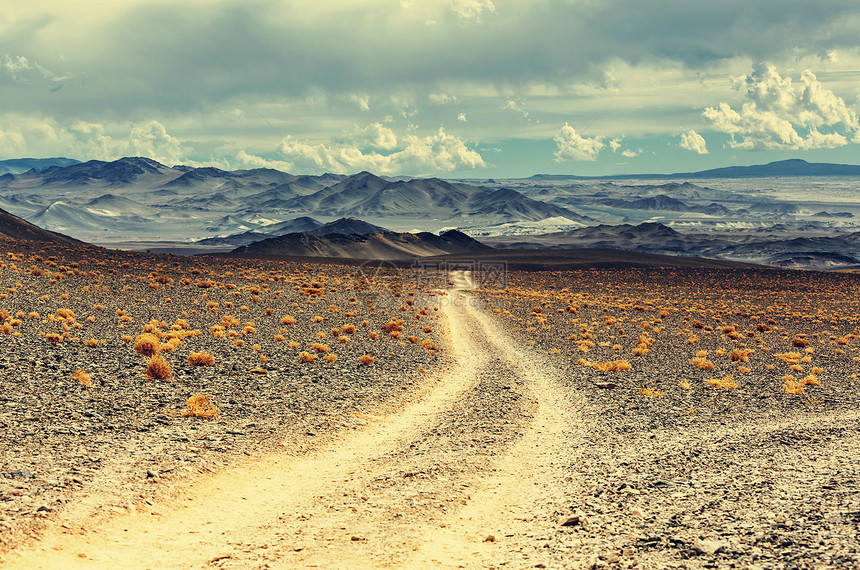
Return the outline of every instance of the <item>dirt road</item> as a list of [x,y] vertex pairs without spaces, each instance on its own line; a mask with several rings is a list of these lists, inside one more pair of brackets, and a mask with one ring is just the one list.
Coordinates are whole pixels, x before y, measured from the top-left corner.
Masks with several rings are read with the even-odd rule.
[[[366,429],[344,435],[300,457],[272,454],[250,464],[230,468],[192,484],[171,501],[115,518],[97,528],[79,529],[80,521],[66,521],[49,529],[43,540],[7,561],[8,568],[70,568],[281,567],[316,566],[329,568],[458,566],[483,567],[507,563],[532,566],[549,562],[547,550],[534,547],[536,535],[553,533],[564,501],[561,482],[566,476],[557,458],[575,455],[582,428],[576,424],[576,404],[554,386],[551,365],[518,351],[467,294],[454,290],[442,302],[455,364],[422,400],[394,416],[371,418]],[[457,287],[469,286],[466,274],[455,278]]]

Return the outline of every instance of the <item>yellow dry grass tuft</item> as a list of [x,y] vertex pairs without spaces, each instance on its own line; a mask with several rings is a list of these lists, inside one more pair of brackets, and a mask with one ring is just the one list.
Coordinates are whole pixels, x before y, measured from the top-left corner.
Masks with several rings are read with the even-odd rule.
[[170,380],[172,377],[172,369],[168,362],[159,354],[155,354],[148,360],[144,375],[149,379],[154,380]]
[[722,389],[732,389],[740,387],[733,379],[732,375],[728,375],[720,379],[712,379],[706,380],[706,384],[715,388]]
[[374,364],[375,360],[372,356],[366,354],[358,358],[359,363],[363,365],[369,366]]
[[71,373],[71,377],[76,380],[80,383],[87,388],[92,388],[92,381],[90,375],[86,372],[81,369],[78,369]]
[[215,362],[214,357],[212,354],[204,352],[194,352],[192,351],[189,355],[187,359],[187,364],[194,366],[213,366]]
[[142,356],[150,357],[157,355],[161,349],[161,344],[158,337],[151,333],[145,333],[140,335],[135,339],[134,350]]
[[639,394],[648,397],[662,397],[666,392],[655,390],[647,387],[643,387],[639,389]]
[[316,358],[317,358],[315,354],[310,353],[306,351],[299,352],[299,358],[300,362],[307,363],[311,363],[315,362]]
[[193,395],[187,400],[185,409],[180,416],[187,417],[191,416],[205,419],[209,419],[217,415],[218,411],[217,407],[210,401],[208,396],[196,394],[198,395]]
[[697,368],[703,370],[712,370],[715,366],[713,362],[704,357],[697,357],[692,358],[691,363]]

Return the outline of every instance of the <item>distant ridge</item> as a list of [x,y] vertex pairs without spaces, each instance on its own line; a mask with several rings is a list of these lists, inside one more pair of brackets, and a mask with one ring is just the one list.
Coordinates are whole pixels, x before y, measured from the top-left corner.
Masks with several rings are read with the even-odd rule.
[[17,240],[22,240],[63,243],[71,245],[83,245],[85,243],[65,235],[43,229],[35,225],[4,210],[0,209],[0,236]]
[[398,259],[408,257],[418,257],[456,253],[470,253],[490,250],[490,247],[456,230],[450,230],[439,235],[427,232],[411,233],[387,232],[377,232],[365,235],[330,234],[322,236],[317,236],[306,233],[292,233],[264,240],[234,249],[227,255],[239,257],[291,257],[295,256],[355,259]]
[[814,176],[860,176],[860,165],[853,165],[826,163],[810,163],[801,159],[790,159],[761,165],[725,167],[695,172],[685,172],[669,174],[639,174],[592,176],[537,174],[527,178],[531,180],[598,180],[675,179],[681,178],[696,179],[740,178],[787,177]]
[[56,157],[54,158],[22,158],[16,159],[0,160],[0,174],[10,173],[14,174],[21,173],[31,170],[43,170],[52,166],[56,166],[60,167],[71,166],[80,163],[80,161],[64,157]]

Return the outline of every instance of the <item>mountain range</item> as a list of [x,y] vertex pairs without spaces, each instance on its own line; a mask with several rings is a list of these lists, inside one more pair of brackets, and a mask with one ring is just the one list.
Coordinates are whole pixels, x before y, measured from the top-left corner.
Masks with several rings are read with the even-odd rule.
[[789,159],[768,163],[763,165],[741,166],[732,166],[693,172],[681,172],[670,174],[629,174],[594,176],[562,175],[550,174],[538,174],[531,176],[530,180],[548,181],[553,180],[574,180],[639,179],[646,180],[669,179],[707,179],[816,176],[860,176],[860,166],[828,163],[810,163],[801,159]]

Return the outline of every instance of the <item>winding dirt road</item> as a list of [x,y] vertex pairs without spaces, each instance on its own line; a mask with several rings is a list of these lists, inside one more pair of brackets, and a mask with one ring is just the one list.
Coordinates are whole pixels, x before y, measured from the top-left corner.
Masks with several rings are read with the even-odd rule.
[[442,303],[455,364],[419,402],[394,415],[371,419],[366,429],[343,436],[299,457],[273,453],[258,461],[228,469],[190,484],[172,501],[117,517],[98,527],[82,530],[74,520],[49,529],[41,542],[7,560],[7,568],[323,567],[328,568],[392,567],[485,567],[513,562],[515,566],[549,564],[549,549],[539,548],[552,538],[564,499],[563,486],[556,484],[567,477],[559,458],[569,465],[584,431],[576,422],[578,403],[555,387],[550,363],[516,350],[512,341],[459,288],[469,288],[468,274],[456,275],[454,288]]

